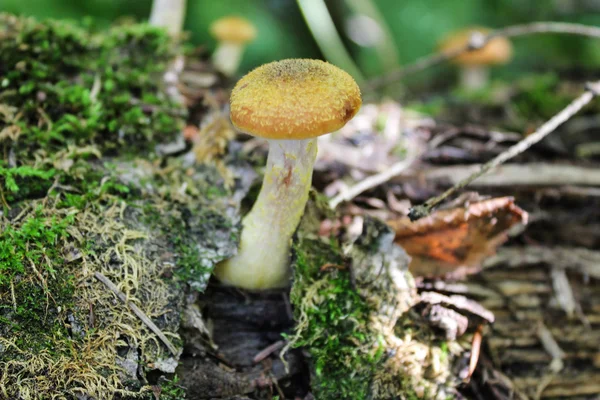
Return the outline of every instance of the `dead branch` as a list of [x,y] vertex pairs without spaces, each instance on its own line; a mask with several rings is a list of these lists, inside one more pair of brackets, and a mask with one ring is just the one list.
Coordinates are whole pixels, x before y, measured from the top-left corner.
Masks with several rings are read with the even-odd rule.
[[[499,166],[478,180],[474,185],[480,187],[504,187],[511,186],[528,187],[557,186],[568,185],[574,188],[566,191],[576,194],[575,186],[600,186],[600,170],[596,167],[588,167],[565,164],[537,163],[529,163],[527,164],[506,164]],[[481,165],[455,165],[429,168],[418,175],[424,177],[427,181],[444,182],[453,185],[467,178],[480,169]],[[588,191],[583,194],[589,195]]]
[[509,269],[540,265],[541,264],[550,265],[554,268],[558,268],[571,270],[575,270],[582,274],[597,278],[600,278],[600,252],[580,247],[562,247],[528,246],[523,248],[515,247],[501,248],[496,255],[492,256],[484,262],[483,267],[487,269],[502,265]]
[[394,164],[384,171],[368,177],[355,185],[345,190],[342,190],[340,193],[330,200],[329,206],[333,209],[339,204],[345,201],[349,201],[360,194],[368,190],[378,186],[386,182],[392,178],[398,175],[410,167],[417,157],[413,156],[402,160]]
[[410,219],[414,221],[423,217],[429,214],[433,208],[449,197],[492,169],[523,152],[533,145],[541,140],[578,112],[600,93],[600,80],[592,83],[587,83],[583,94],[582,94],[561,111],[545,123],[536,131],[494,158],[481,166],[480,170],[461,181],[440,195],[430,199],[423,204],[411,208],[408,215]]

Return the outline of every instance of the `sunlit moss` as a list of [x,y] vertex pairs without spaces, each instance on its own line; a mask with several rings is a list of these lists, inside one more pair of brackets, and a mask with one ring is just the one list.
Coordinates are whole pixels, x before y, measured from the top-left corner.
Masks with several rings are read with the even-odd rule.
[[[362,399],[367,397],[370,382],[381,358],[383,347],[371,345],[378,342],[368,327],[368,306],[353,288],[349,271],[344,268],[344,262],[336,242],[330,244],[308,239],[299,242],[294,249],[296,254],[294,284],[291,295],[291,300],[295,307],[297,324],[297,336],[292,339],[295,346],[305,346],[311,355],[314,372],[313,390],[317,399]],[[329,265],[324,273],[320,268]]]

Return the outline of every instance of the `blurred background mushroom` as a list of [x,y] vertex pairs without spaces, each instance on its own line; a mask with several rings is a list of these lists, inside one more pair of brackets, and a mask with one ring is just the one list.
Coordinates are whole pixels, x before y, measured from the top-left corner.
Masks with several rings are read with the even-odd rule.
[[176,35],[180,33],[182,29],[185,16],[186,6],[186,0],[154,0],[152,4],[152,8],[149,20],[150,24],[158,26],[165,27],[171,35]]
[[[482,48],[466,52],[452,59],[451,62],[455,64],[459,67],[460,79],[460,85],[467,90],[473,90],[480,89],[488,83],[489,77],[489,70],[490,66],[505,64],[512,58],[512,45],[510,41],[503,37],[495,37],[486,44]],[[484,41],[486,35],[490,34],[491,30],[487,28],[479,27],[473,27],[453,33],[444,40],[440,45],[440,51],[446,53],[450,53],[468,46],[477,46]]]
[[248,20],[244,18],[236,16],[229,16],[216,20],[210,27],[210,31],[214,38],[219,42],[213,54],[212,59],[215,69],[227,76],[233,76],[238,69],[246,44],[256,38],[257,32],[255,26]]

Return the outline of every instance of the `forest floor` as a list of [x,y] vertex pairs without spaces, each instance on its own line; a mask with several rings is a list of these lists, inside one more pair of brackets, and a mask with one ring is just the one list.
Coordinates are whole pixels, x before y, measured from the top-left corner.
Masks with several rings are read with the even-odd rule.
[[[0,399],[70,398],[250,399],[470,398],[474,399],[547,398],[592,399],[600,393],[600,291],[600,206],[597,132],[600,103],[595,101],[542,142],[473,183],[465,193],[414,224],[406,216],[410,207],[438,194],[526,136],[583,92],[585,82],[596,77],[586,72],[534,73],[511,82],[494,82],[476,93],[442,87],[396,102],[370,93],[359,114],[341,131],[322,139],[313,181],[315,188],[293,245],[294,280],[290,289],[253,294],[221,285],[209,276],[215,264],[235,254],[241,219],[257,194],[267,149],[263,141],[236,134],[227,117],[229,81],[214,72],[202,54],[187,51],[184,63],[178,46],[161,31],[142,25],[122,25],[105,32],[61,22],[40,22],[0,16],[0,201]],[[402,171],[381,184],[329,207],[358,184],[403,162]]]

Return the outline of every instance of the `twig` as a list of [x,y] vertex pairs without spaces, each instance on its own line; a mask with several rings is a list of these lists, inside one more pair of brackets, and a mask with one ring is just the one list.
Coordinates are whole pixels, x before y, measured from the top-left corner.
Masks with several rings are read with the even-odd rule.
[[471,353],[469,361],[469,365],[467,377],[464,381],[468,382],[471,378],[477,366],[479,359],[483,334],[482,332],[483,328],[482,324],[479,324],[474,332],[472,340]]
[[479,50],[496,37],[512,37],[543,33],[552,33],[571,34],[591,37],[600,38],[600,28],[598,27],[572,23],[548,22],[536,22],[536,23],[517,25],[507,27],[493,31],[486,35],[480,33],[472,35],[467,45],[459,47],[454,50],[440,53],[433,53],[417,60],[413,63],[401,69],[395,70],[384,76],[373,79],[365,83],[363,87],[363,91],[375,90],[403,78],[408,75],[437,65],[457,57],[462,54],[467,52]]
[[253,363],[258,363],[262,361],[268,357],[275,352],[279,350],[285,346],[286,342],[286,341],[283,340],[279,340],[257,353],[253,359]]
[[536,389],[535,399],[540,399],[544,390],[551,382],[554,378],[564,367],[563,361],[565,357],[565,354],[550,331],[542,321],[538,321],[537,336],[545,350],[552,358],[549,368],[550,372],[542,377]]
[[178,356],[178,350],[169,340],[159,328],[134,304],[128,301],[125,294],[118,289],[116,285],[105,276],[99,272],[94,272],[94,276],[106,286],[124,303],[129,306],[136,316],[145,324],[146,324],[151,331],[156,334],[174,356]]
[[582,275],[586,275],[600,280],[600,251],[596,251],[581,247],[554,246],[550,247],[538,246],[529,246],[523,247],[509,246],[511,247],[500,248],[497,253],[484,261],[483,268],[488,269],[501,266],[508,269],[522,268],[528,268],[534,266],[540,266],[558,268],[574,271]]
[[15,291],[13,279],[11,277],[10,282],[11,295],[13,306],[13,310],[16,314],[17,310],[17,305]]
[[564,268],[552,268],[550,275],[554,291],[555,297],[559,305],[565,312],[570,319],[577,309],[577,301],[574,295],[573,290],[567,276]]
[[[597,189],[592,186],[600,186],[600,169],[593,166],[573,165],[564,163],[533,162],[525,164],[509,163],[503,164],[476,181],[476,187],[533,187],[533,188],[562,186],[560,190],[567,193],[577,193],[576,186],[590,186],[579,190],[587,195],[594,192],[586,192],[581,190]],[[396,183],[411,178],[424,179],[428,182],[442,182],[449,185],[454,185],[479,170],[480,165],[476,164],[469,165],[455,165],[429,168],[425,171],[405,175],[395,181]]]
[[382,172],[368,177],[350,188],[341,192],[329,201],[329,206],[333,209],[342,202],[350,200],[362,193],[368,190],[378,186],[403,172],[405,170],[409,167],[417,157],[414,156],[398,162],[394,164],[389,168]]
[[592,83],[587,83],[585,92],[572,102],[566,107],[540,127],[537,131],[531,134],[490,161],[482,165],[479,171],[471,175],[458,183],[440,195],[430,199],[423,204],[411,208],[408,215],[411,220],[414,221],[426,216],[430,213],[431,209],[440,203],[448,197],[468,185],[473,181],[495,167],[501,164],[526,150],[534,144],[538,142],[578,112],[594,98],[600,94],[600,80]]

